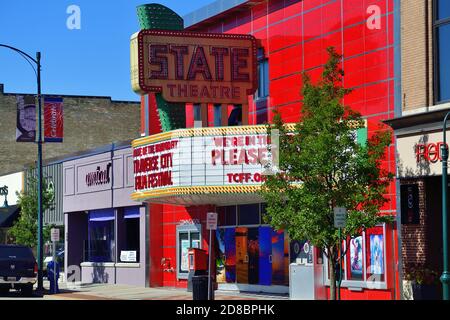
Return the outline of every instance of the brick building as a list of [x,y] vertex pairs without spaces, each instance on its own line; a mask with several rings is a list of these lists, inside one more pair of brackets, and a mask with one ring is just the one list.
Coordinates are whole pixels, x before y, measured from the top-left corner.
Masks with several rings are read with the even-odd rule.
[[[140,109],[139,102],[125,101],[115,101],[108,97],[61,95],[45,95],[62,97],[64,101],[64,143],[43,143],[43,160],[62,156],[108,144],[115,141],[123,141],[139,137]],[[0,85],[0,176],[10,173],[21,171],[27,166],[32,165],[37,161],[37,145],[32,143],[17,143],[15,134],[16,128],[16,96],[23,95],[18,93],[5,93],[3,84]]]
[[414,266],[429,268],[441,273],[443,264],[442,215],[442,193],[441,180],[442,176],[441,149],[443,138],[443,121],[446,113],[450,111],[450,59],[448,53],[450,46],[450,2],[443,0],[410,0],[401,2],[401,96],[397,97],[400,108],[396,109],[395,118],[385,122],[395,129],[397,156],[397,190],[401,204],[398,209],[401,222],[401,241],[403,268],[403,274],[409,273]]

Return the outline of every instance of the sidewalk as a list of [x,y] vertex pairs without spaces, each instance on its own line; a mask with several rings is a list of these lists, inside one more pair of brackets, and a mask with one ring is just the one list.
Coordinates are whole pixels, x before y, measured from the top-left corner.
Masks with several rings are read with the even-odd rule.
[[[76,289],[68,289],[65,283],[60,283],[60,289],[61,293],[57,294],[46,294],[43,299],[52,300],[192,300],[192,292],[187,292],[187,289],[167,288],[146,288],[124,285],[102,284],[84,284],[80,287]],[[287,300],[288,296],[267,295],[248,293],[240,293],[220,291],[215,291],[215,300]],[[44,283],[45,288],[49,287],[48,283]]]

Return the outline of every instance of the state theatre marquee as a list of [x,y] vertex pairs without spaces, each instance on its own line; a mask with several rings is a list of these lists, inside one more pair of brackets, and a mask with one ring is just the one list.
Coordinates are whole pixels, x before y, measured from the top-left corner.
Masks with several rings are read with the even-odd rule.
[[135,200],[156,203],[168,203],[184,205],[211,204],[223,205],[231,203],[243,203],[263,200],[257,193],[267,174],[266,163],[273,163],[269,137],[265,125],[254,126],[180,129],[138,139],[133,142],[133,151],[135,191],[131,197]]

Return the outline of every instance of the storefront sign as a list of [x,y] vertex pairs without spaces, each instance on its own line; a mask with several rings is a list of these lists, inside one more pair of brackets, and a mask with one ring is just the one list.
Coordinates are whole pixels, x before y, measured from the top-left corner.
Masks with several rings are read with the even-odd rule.
[[442,169],[441,159],[442,161],[441,147],[443,146],[442,137],[442,132],[433,132],[412,136],[401,136],[397,138],[398,171],[400,177],[436,176],[437,175],[441,175]]
[[215,103],[244,104],[248,103],[247,96],[253,94],[257,88],[256,41],[252,35],[242,35],[203,33],[180,31],[168,31],[142,30],[131,37],[131,71],[132,87],[134,91],[140,94],[151,92],[161,92],[166,101],[176,102]]
[[100,167],[102,166],[97,166],[95,171],[87,173],[86,176],[85,182],[88,187],[96,185],[100,185],[109,184],[111,181],[111,162],[107,163],[105,168]]
[[419,192],[417,184],[411,184],[409,185],[401,185],[401,224],[419,224]]
[[438,142],[436,143],[421,143],[417,144],[416,149],[416,160],[418,163],[422,161],[428,162],[435,163],[442,160],[441,149],[444,143],[442,142]]
[[44,102],[44,142],[63,142],[63,98],[53,98],[45,97]]
[[165,141],[138,145],[133,150],[135,185],[135,191],[155,190],[169,187],[196,186],[252,185],[261,184],[264,179],[264,166],[269,160],[271,155],[268,149],[269,140],[267,134],[229,134],[225,133],[221,135],[183,136],[187,130],[177,130],[173,133],[174,137]]

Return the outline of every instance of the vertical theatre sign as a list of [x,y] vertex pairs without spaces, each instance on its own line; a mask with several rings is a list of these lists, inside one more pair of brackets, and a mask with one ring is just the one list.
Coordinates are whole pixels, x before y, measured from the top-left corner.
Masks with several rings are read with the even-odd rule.
[[242,35],[203,33],[180,31],[142,30],[131,37],[131,77],[133,90],[141,95],[150,92],[161,92],[164,99],[170,102],[183,102],[233,104],[248,104],[248,95],[252,95],[257,88],[256,65],[256,41],[254,37],[249,35]]
[[36,136],[36,113],[35,96],[17,96],[17,114],[16,137],[16,142],[35,142]]
[[63,98],[56,98],[44,97],[44,142],[63,142]]

